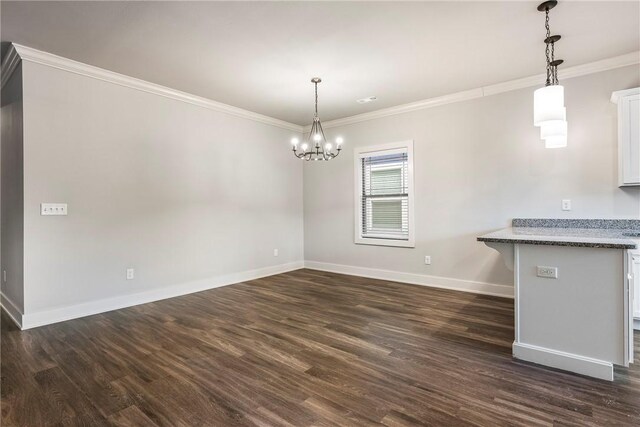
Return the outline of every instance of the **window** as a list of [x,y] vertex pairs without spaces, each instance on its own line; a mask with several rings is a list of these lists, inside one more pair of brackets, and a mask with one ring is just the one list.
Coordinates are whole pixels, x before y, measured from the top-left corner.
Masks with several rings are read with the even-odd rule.
[[414,247],[413,188],[413,141],[403,142],[355,149],[356,196],[355,233],[355,243],[390,246]]

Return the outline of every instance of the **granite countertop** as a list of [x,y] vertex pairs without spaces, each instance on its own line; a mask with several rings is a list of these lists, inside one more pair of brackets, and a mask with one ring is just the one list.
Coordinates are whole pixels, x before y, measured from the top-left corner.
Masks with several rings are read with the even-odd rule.
[[[564,220],[542,219],[513,219],[512,227],[479,236],[477,240],[483,242],[531,244],[582,247],[625,249],[635,249],[640,247],[640,220]],[[625,236],[630,233],[638,236]]]

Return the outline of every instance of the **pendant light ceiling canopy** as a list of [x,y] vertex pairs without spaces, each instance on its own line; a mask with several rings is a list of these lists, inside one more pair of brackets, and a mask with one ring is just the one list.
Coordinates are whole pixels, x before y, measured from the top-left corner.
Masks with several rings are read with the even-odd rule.
[[550,0],[542,3],[538,6],[537,10],[545,13],[545,22],[546,36],[544,40],[546,61],[546,80],[545,87],[538,89],[534,92],[534,125],[540,128],[540,136],[545,142],[545,148],[558,148],[567,146],[567,132],[566,109],[564,103],[564,87],[559,84],[557,67],[563,63],[563,59],[555,59],[555,43],[561,39],[561,35],[551,35],[549,24],[549,11],[557,5],[557,0]]

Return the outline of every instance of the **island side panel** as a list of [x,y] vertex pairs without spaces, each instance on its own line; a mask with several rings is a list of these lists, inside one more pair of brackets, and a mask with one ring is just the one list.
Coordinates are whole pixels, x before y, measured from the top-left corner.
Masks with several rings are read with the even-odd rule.
[[[517,291],[518,319],[516,342],[587,358],[623,365],[625,361],[624,324],[624,269],[625,251],[616,249],[527,245],[518,245]],[[558,279],[537,277],[537,266],[556,267],[558,271]]]

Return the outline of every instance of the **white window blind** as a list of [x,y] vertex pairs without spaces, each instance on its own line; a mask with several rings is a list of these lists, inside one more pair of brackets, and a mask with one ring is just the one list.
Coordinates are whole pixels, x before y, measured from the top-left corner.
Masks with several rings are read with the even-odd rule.
[[364,154],[360,157],[361,189],[361,238],[378,239],[409,240],[409,174],[408,153],[406,149],[402,149],[391,152],[384,151]]

